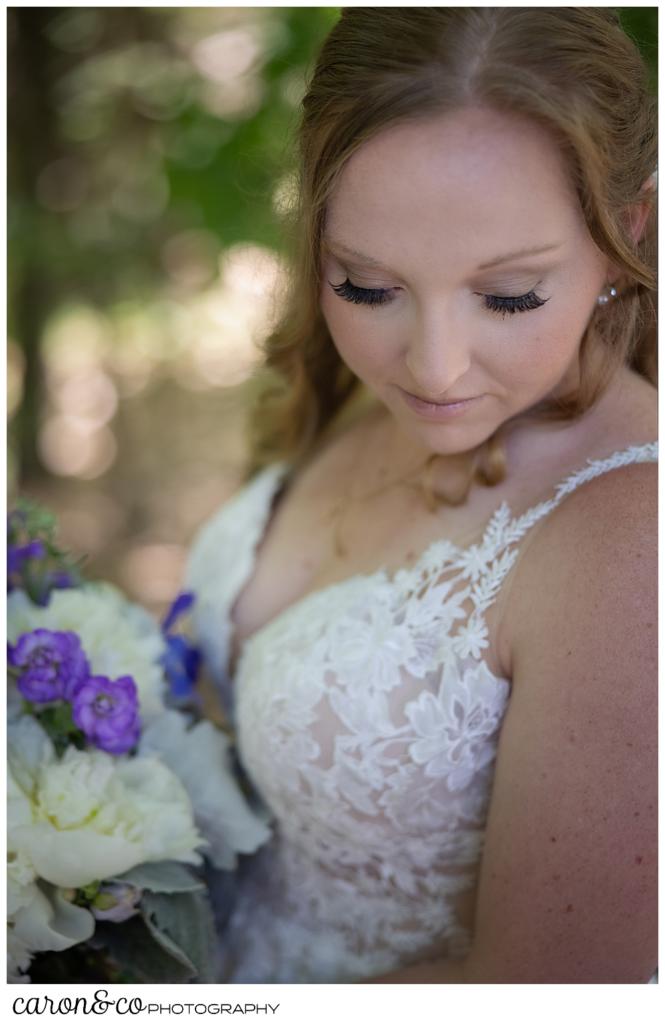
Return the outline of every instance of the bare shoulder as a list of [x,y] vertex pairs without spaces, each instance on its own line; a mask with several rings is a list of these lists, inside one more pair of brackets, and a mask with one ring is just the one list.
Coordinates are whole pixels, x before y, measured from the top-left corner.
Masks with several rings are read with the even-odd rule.
[[512,695],[500,737],[478,899],[477,937],[470,963],[481,980],[609,983],[647,981],[657,960],[657,840],[656,465],[636,464],[611,471],[577,488],[543,523],[518,568],[521,578],[513,588]]
[[556,546],[558,558],[567,549],[573,548],[576,558],[581,555],[592,560],[595,553],[606,553],[609,547],[615,545],[618,558],[627,545],[633,551],[643,543],[649,544],[653,541],[657,530],[657,498],[658,462],[643,462],[618,466],[584,483],[569,495],[546,519],[533,547],[545,558],[549,549]]
[[504,659],[513,662],[533,637],[537,622],[568,622],[567,632],[574,627],[569,618],[576,613],[585,624],[592,608],[620,616],[627,605],[655,599],[656,567],[658,529],[657,500],[658,464],[646,461],[613,469],[583,484],[565,498],[527,537],[511,583],[502,626]]

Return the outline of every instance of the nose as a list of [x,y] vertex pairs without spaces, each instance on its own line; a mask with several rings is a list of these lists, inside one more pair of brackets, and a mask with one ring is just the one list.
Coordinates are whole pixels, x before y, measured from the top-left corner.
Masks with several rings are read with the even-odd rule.
[[456,385],[466,374],[471,364],[471,346],[462,326],[452,314],[451,310],[440,306],[421,312],[413,330],[406,352],[405,361],[411,380],[412,390],[420,396],[433,401],[443,401],[449,395],[455,395]]

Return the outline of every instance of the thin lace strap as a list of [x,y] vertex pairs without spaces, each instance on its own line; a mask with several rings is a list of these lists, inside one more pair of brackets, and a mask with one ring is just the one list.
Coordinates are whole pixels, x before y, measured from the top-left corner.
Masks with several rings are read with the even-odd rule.
[[586,465],[568,476],[556,486],[553,496],[533,507],[523,514],[506,524],[502,539],[504,544],[511,544],[522,537],[533,525],[560,504],[566,496],[588,481],[613,470],[632,464],[658,461],[658,441],[637,445],[633,445],[600,459],[588,459]]
[[468,594],[475,609],[469,617],[470,628],[485,629],[482,616],[495,600],[504,581],[518,558],[520,549],[517,543],[531,527],[563,501],[565,497],[586,482],[611,470],[635,463],[658,461],[658,442],[632,446],[601,459],[589,459],[586,466],[572,473],[556,486],[552,497],[534,506],[520,516],[512,517],[510,507],[506,501],[494,513],[479,544],[457,549],[446,542],[428,552],[429,572],[432,576],[432,562],[441,570],[445,561],[448,569],[457,569],[469,584]]

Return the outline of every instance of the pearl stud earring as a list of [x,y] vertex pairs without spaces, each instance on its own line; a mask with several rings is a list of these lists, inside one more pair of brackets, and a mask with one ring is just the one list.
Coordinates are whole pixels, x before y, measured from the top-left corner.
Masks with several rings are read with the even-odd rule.
[[607,291],[600,294],[597,299],[597,305],[605,305],[617,296],[618,293],[616,288],[614,286],[610,286]]

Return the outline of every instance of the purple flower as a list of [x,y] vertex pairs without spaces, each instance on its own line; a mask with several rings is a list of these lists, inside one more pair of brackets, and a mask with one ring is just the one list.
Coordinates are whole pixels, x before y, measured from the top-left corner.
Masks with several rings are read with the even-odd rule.
[[50,573],[50,584],[53,589],[70,589],[75,588],[76,584],[70,572],[63,570],[58,570]]
[[9,545],[7,555],[7,564],[8,572],[19,572],[24,561],[28,559],[42,559],[46,554],[46,549],[44,543],[40,540],[35,540],[23,545]]
[[7,593],[13,591],[20,583],[20,576],[25,562],[29,560],[42,560],[46,555],[46,548],[42,540],[34,540],[24,545],[9,544],[7,550]]
[[75,723],[83,732],[89,741],[99,748],[111,754],[125,754],[135,746],[139,738],[141,725],[138,713],[138,696],[135,681],[129,676],[124,676],[114,681],[102,676],[92,676],[76,690],[72,703],[72,716]]
[[26,699],[34,703],[43,703],[61,699],[68,699],[89,676],[90,668],[77,635],[72,632],[57,632],[44,629],[36,629],[19,637],[15,645],[8,645],[9,650],[8,659],[10,665],[19,670],[20,674],[17,683],[18,689]]

